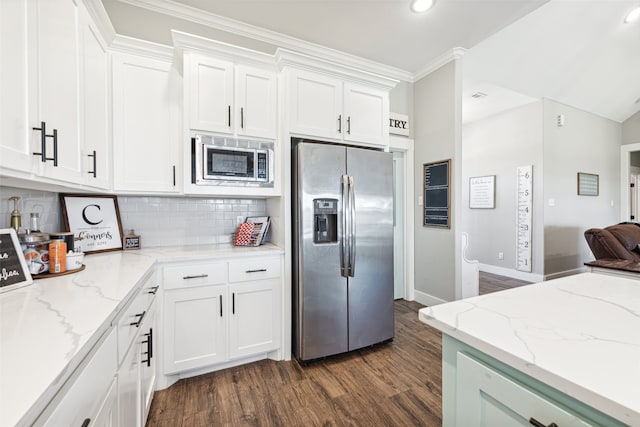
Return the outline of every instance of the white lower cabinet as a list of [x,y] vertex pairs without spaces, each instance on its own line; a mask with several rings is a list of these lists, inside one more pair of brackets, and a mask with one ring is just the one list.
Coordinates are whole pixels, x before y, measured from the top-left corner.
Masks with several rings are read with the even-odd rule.
[[114,377],[107,393],[98,411],[90,425],[97,427],[114,427],[118,426],[117,395],[117,378]]
[[115,377],[117,358],[116,354],[117,350],[116,330],[111,328],[106,337],[78,368],[38,419],[34,425],[39,426],[82,426],[99,425],[94,423],[98,415],[104,411],[109,412],[108,406],[114,402],[110,400]]
[[163,328],[164,374],[172,374],[213,366],[217,364],[276,350],[280,347],[281,256],[273,257],[257,257],[236,261],[165,266]]

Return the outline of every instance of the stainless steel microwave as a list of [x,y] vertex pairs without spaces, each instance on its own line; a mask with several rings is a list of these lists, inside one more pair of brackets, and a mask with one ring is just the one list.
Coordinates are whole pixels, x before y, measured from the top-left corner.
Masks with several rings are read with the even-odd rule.
[[224,185],[273,187],[273,142],[248,140],[207,135],[195,135],[192,139],[192,165],[193,173],[192,182],[199,185]]

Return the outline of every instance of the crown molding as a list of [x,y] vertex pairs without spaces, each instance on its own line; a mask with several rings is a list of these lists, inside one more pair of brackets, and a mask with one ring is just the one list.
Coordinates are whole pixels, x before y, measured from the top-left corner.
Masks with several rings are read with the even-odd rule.
[[413,77],[412,82],[416,82],[449,62],[453,60],[460,59],[463,57],[467,50],[461,47],[456,47],[438,57],[433,61],[425,67],[414,74]]
[[317,72],[321,70],[323,74],[327,74],[342,79],[358,82],[364,82],[384,90],[391,90],[398,82],[398,80],[381,75],[365,71],[359,68],[352,67],[345,63],[331,61],[320,57],[309,55],[286,49],[278,48],[275,55],[276,62],[280,71],[286,67],[290,67]]
[[298,51],[307,55],[326,58],[337,63],[342,63],[354,68],[365,69],[372,73],[403,81],[413,82],[413,74],[407,71],[339,51],[239,21],[214,14],[169,0],[117,0],[123,3],[146,9],[245,37],[261,41],[285,49]]
[[173,61],[174,57],[174,51],[173,47],[155,43],[120,35],[116,35],[109,47],[110,51],[114,51],[139,55],[143,55],[150,58],[168,61]]
[[273,55],[233,45],[175,30],[171,30],[173,44],[177,51],[190,51],[208,54],[214,53],[216,56],[237,62],[247,63],[275,69],[276,63]]
[[84,0],[84,4],[87,11],[92,20],[96,25],[99,31],[107,45],[110,45],[116,36],[116,32],[104,7],[102,2],[99,0]]

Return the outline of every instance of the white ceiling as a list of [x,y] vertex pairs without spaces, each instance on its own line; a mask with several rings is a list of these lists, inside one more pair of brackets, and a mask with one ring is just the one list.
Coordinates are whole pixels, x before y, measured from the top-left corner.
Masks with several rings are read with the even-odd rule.
[[[161,35],[162,24],[145,19],[143,24],[134,9],[122,9],[118,14],[117,3],[193,19],[201,10],[206,17],[199,24],[274,43],[280,35],[309,42],[400,69],[414,76],[428,69],[458,46],[467,49],[464,59],[465,96],[481,90],[490,95],[472,104],[465,97],[463,119],[469,121],[543,97],[549,98],[621,122],[640,110],[640,103],[634,103],[640,96],[640,23],[622,24],[623,16],[637,4],[637,0],[544,0],[437,0],[433,9],[420,16],[409,11],[409,0],[104,0],[116,28],[128,15],[130,32],[136,35],[155,32],[156,41],[170,45],[168,31]],[[251,31],[235,31],[248,23]]]

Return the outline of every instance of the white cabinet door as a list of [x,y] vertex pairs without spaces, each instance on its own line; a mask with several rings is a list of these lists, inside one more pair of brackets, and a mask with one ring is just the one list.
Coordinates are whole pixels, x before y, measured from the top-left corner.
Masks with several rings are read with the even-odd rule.
[[344,83],[344,112],[345,122],[343,128],[343,135],[345,140],[349,141],[384,145],[388,140],[389,104],[388,97],[388,93],[364,86],[348,83]]
[[231,312],[229,327],[229,355],[232,359],[277,349],[280,344],[279,318],[280,314],[279,286],[280,279],[262,280],[229,285]]
[[206,286],[200,287],[165,291],[164,296],[163,326],[164,356],[164,373],[169,374],[210,365],[226,360],[226,318],[228,314],[224,302],[227,298],[226,286]]
[[236,71],[236,127],[238,135],[275,139],[276,135],[276,77],[274,72],[245,66],[237,66]]
[[27,42],[27,8],[28,2],[19,0],[0,1],[0,64],[2,64],[0,72],[0,168],[6,168],[26,172],[31,170],[34,157],[30,145],[29,138],[32,133],[28,123],[27,106],[28,95]]
[[[30,128],[41,128],[41,122],[46,122],[46,135],[53,135],[57,131],[57,138],[46,138],[46,157],[56,159],[52,161],[40,162],[42,176],[76,183],[82,180],[82,166],[79,133],[79,41],[78,32],[79,8],[75,0],[34,0],[28,2],[30,43],[29,54],[31,80],[29,86],[32,90],[30,100]],[[37,147],[34,151],[41,152],[41,131],[31,130],[32,147]]]
[[88,425],[91,427],[118,427],[117,395],[117,380],[115,376],[103,401],[98,412]]
[[114,189],[124,191],[174,193],[178,191],[177,179],[180,175],[178,169],[181,143],[176,124],[177,115],[174,88],[172,84],[172,66],[170,62],[123,53],[113,53],[113,151]]
[[82,96],[80,105],[81,135],[81,141],[83,148],[82,160],[83,164],[82,170],[85,184],[94,187],[105,189],[110,188],[110,148],[109,144],[110,136],[109,122],[108,63],[108,55],[105,44],[100,35],[99,31],[89,16],[83,8],[80,23],[81,65],[80,73],[81,77]]
[[535,419],[542,425],[552,425],[578,427],[584,427],[593,425],[562,408],[554,402],[536,393],[489,367],[471,358],[463,353],[458,353],[457,358],[456,391],[456,426],[466,427],[479,426],[500,426],[531,425],[530,420]]
[[345,119],[342,115],[342,82],[337,79],[321,75],[298,70],[291,70],[290,79],[290,132],[334,139],[341,138]]
[[151,404],[155,388],[156,378],[156,356],[157,338],[156,319],[156,314],[155,305],[151,306],[141,326],[141,335],[139,339],[140,347],[139,354],[141,355],[140,374],[140,392],[141,414],[141,426],[145,425]]
[[228,133],[233,133],[233,64],[229,62],[215,59],[188,52],[185,56],[185,71],[188,75],[186,81],[187,86],[185,92],[188,96],[189,108],[189,127],[193,130]]

